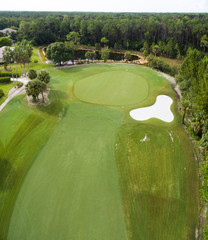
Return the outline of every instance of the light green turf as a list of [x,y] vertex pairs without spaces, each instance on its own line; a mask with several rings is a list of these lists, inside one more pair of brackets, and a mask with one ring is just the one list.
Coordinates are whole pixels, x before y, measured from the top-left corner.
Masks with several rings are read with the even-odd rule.
[[[177,113],[177,106],[175,97],[169,83],[153,71],[148,69],[129,65],[112,65],[106,64],[85,66],[61,69],[48,69],[51,75],[50,94],[51,104],[47,106],[37,107],[28,106],[23,96],[16,97],[0,113],[0,121],[1,125],[0,140],[0,239],[19,240],[29,239],[34,240],[40,239],[49,240],[53,239],[68,240],[119,239],[140,240],[160,240],[175,239],[190,240],[194,239],[194,232],[199,220],[198,182],[193,148],[180,123],[180,118]],[[147,98],[137,102],[131,105],[115,106],[115,102],[109,103],[110,107],[81,102],[74,94],[74,88],[85,79],[92,79],[98,74],[108,75],[108,71],[137,75],[148,84]],[[171,108],[174,113],[175,118],[172,123],[165,123],[159,120],[152,119],[144,122],[137,122],[130,118],[129,111],[135,108],[151,105],[159,94],[166,94],[172,97],[174,102]],[[110,82],[110,89],[105,88],[106,98],[110,98],[112,93],[112,86]],[[145,133],[150,140],[143,143],[139,141],[144,138]],[[122,79],[121,83],[127,88],[126,81]],[[174,141],[172,143],[169,133],[173,135]],[[131,92],[125,93],[128,98]]]
[[2,89],[4,93],[4,95],[1,99],[0,97],[0,105],[7,99],[9,91],[11,90],[14,85],[14,83],[13,82],[9,82],[11,83],[0,84],[0,89]]
[[76,84],[74,90],[75,96],[83,101],[86,101],[92,103],[108,105],[128,105],[137,103],[147,98],[148,94],[148,85],[145,79],[138,74],[132,73],[127,69],[123,69],[123,71],[119,69],[120,70],[109,71],[102,73],[95,74],[80,81]]
[[71,104],[66,108],[64,116],[58,125],[44,149],[39,155],[28,174],[22,187],[17,200],[11,221],[8,239],[15,239],[28,240],[37,239],[41,240],[52,239],[78,239],[82,240],[89,239],[117,240],[127,239],[117,174],[114,158],[114,144],[117,130],[120,124],[121,118],[121,112],[117,110],[113,110],[81,104]]

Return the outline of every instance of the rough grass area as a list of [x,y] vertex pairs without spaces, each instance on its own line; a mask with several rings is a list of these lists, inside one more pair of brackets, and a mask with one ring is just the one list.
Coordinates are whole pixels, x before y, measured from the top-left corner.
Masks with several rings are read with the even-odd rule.
[[183,60],[173,59],[165,57],[160,56],[156,58],[160,58],[164,60],[165,62],[166,63],[170,65],[171,67],[176,66],[176,67],[180,67],[180,66],[183,62]]
[[[128,65],[113,65],[106,64],[66,68],[48,69],[51,75],[50,87],[51,91],[50,96],[51,104],[47,106],[29,106],[23,96],[15,97],[0,113],[1,130],[0,135],[0,239],[43,240],[71,239],[88,240],[96,239],[111,240],[133,239],[158,240],[176,239],[189,240],[194,239],[194,233],[198,223],[198,181],[193,149],[189,140],[180,124],[180,117],[177,113],[177,106],[175,97],[169,83],[155,72],[146,68]],[[144,79],[148,86],[145,99],[139,99],[134,104],[122,106],[111,104],[107,106],[88,102],[83,103],[74,93],[74,88],[85,79],[93,78],[97,74],[106,74],[111,71],[126,73],[126,69]],[[171,107],[175,117],[173,122],[167,123],[154,119],[143,122],[137,122],[130,118],[129,111],[135,108],[152,105],[159,94],[166,94],[173,98],[174,103]],[[111,99],[113,92],[111,83],[104,85],[105,97]],[[119,83],[130,92],[125,94],[130,97],[135,85],[127,86],[126,80]],[[92,88],[99,87],[94,79]]]
[[7,99],[9,91],[11,90],[14,85],[14,83],[12,82],[10,83],[0,84],[0,89],[2,89],[5,95],[1,98],[0,99],[0,105]]
[[166,239],[172,240],[179,239],[194,239],[198,213],[198,195],[197,176],[196,176],[194,155],[191,144],[184,132],[181,128],[166,125],[162,126],[158,121],[153,122],[150,121],[146,124],[127,124],[122,126],[119,133],[116,144],[116,155],[118,170],[119,168],[121,186],[129,239],[143,239],[147,240]]

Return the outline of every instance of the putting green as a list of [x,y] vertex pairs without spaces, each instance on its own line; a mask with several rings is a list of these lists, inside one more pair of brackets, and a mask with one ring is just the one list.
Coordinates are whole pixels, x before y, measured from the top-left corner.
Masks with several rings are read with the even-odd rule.
[[128,105],[137,103],[147,98],[148,94],[148,85],[145,79],[139,75],[131,72],[127,70],[117,70],[100,73],[93,75],[82,80],[78,82],[75,86],[74,92],[76,97],[83,101],[97,104],[112,105]]

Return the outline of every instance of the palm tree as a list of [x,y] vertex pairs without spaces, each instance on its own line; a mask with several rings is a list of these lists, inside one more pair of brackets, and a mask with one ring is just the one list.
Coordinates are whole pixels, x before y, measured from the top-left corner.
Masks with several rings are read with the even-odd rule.
[[13,61],[14,55],[12,49],[10,47],[6,46],[3,52],[3,58],[6,63],[9,64],[10,68],[10,70],[12,73],[12,77],[13,79],[13,74],[11,66],[11,62]]
[[31,44],[32,43],[26,40],[23,40],[18,46],[19,53],[19,57],[20,63],[22,63],[24,67],[24,73],[26,76],[26,62],[28,65],[28,70],[29,72],[29,67],[30,59],[32,55],[32,51],[33,49]]
[[28,96],[32,96],[33,97],[33,101],[36,102],[40,93],[44,91],[44,87],[42,82],[38,80],[32,80],[34,81],[30,81],[26,86],[26,93]]
[[47,86],[44,82],[41,82],[41,86],[39,87],[41,87],[41,91],[43,102],[45,102],[44,96],[43,92],[46,90]]
[[14,60],[16,63],[16,78],[17,80],[18,70],[18,65],[20,62],[20,49],[18,45],[14,48],[13,55],[14,53]]
[[182,124],[184,124],[185,117],[188,112],[189,114],[189,111],[191,107],[191,103],[188,99],[184,98],[183,97],[180,103],[180,107],[179,107],[181,111],[183,116],[182,117]]

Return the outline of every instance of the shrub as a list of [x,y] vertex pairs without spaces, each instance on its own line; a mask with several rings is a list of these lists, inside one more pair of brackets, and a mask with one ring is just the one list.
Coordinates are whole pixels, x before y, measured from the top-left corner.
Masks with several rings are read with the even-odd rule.
[[0,97],[1,99],[4,95],[4,93],[2,89],[0,89]]
[[145,57],[148,56],[148,51],[145,49],[143,52],[143,54]]
[[169,64],[165,63],[165,61],[164,60],[159,58],[159,59],[154,58],[153,56],[149,56],[148,59],[149,63],[148,64],[150,67],[169,74],[172,76],[175,76],[177,74],[178,70],[179,69],[175,66],[171,67]]
[[131,59],[131,54],[128,50],[126,53],[125,51],[124,58],[127,59],[129,62]]
[[0,83],[9,83],[10,81],[10,77],[0,77]]
[[35,70],[31,69],[30,71],[29,69],[28,77],[32,80],[36,78],[37,76],[37,74]]
[[45,82],[43,83],[48,84],[50,81],[50,77],[49,73],[45,71],[42,71],[38,74],[37,79],[40,80],[41,82]]
[[0,77],[11,77],[12,75],[12,73],[10,72],[0,72]]
[[18,89],[19,88],[23,86],[23,83],[18,81],[17,84]]

